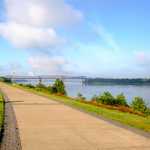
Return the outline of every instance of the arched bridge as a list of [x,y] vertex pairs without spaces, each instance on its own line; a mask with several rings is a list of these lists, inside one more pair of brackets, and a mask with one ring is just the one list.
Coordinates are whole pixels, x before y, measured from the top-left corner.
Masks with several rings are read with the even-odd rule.
[[45,75],[41,76],[21,76],[9,75],[4,77],[11,79],[13,81],[29,80],[35,80],[33,79],[38,80],[39,80],[40,83],[42,80],[51,80],[60,79],[64,81],[71,80],[74,82],[81,80],[79,81],[83,83],[81,84],[84,84],[87,78],[86,76],[73,76],[59,75],[47,75],[43,76]]

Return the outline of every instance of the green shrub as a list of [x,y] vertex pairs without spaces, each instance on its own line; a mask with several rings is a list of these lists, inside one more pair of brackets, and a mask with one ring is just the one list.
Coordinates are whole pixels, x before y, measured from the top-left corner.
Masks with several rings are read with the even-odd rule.
[[94,95],[91,99],[91,101],[97,101],[98,100],[98,96],[96,95]]
[[31,84],[26,84],[25,86],[29,88],[35,88],[35,86]]
[[99,102],[103,104],[110,105],[114,105],[115,103],[115,99],[110,92],[105,92],[100,96],[98,97],[97,102]]
[[143,98],[139,97],[135,97],[132,102],[131,105],[131,106],[133,109],[141,112],[144,113],[146,112],[147,108],[145,101],[144,102]]
[[37,88],[46,89],[47,88],[44,84],[40,83],[36,85]]
[[117,95],[115,99],[115,104],[120,105],[128,106],[127,105],[127,103],[126,98],[122,92],[121,94]]
[[47,88],[48,92],[52,93],[52,86],[50,84]]
[[57,92],[57,88],[53,85],[51,88],[51,92],[52,94],[56,94]]
[[12,83],[11,79],[9,78],[4,77],[0,77],[0,81],[8,83]]
[[20,86],[24,86],[25,85],[21,83],[17,84]]
[[128,106],[128,104],[127,104],[125,96],[124,97],[123,93],[120,94],[115,97],[113,97],[113,95],[109,92],[105,92],[101,95],[99,96],[95,96],[91,99],[97,101],[99,103],[101,103],[107,105],[119,105]]
[[65,86],[62,80],[58,79],[57,78],[53,86],[52,87],[52,92],[55,93],[62,94],[63,95],[67,95],[67,93],[65,89]]
[[38,91],[42,91],[41,88],[35,87],[35,90]]
[[144,115],[150,116],[150,108],[148,107],[147,107],[144,113],[146,114]]
[[83,100],[87,99],[80,93],[77,94],[77,99]]

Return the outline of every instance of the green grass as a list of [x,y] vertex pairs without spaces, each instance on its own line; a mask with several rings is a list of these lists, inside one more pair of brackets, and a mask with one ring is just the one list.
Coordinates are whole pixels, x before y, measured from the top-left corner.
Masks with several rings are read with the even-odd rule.
[[26,90],[39,95],[47,97],[50,99],[60,102],[64,103],[65,104],[84,111],[94,114],[98,116],[103,116],[104,118],[119,122],[125,125],[127,125],[136,128],[141,129],[147,132],[150,132],[150,116],[148,117],[144,117],[137,115],[124,112],[121,112],[117,110],[111,110],[106,108],[94,106],[90,104],[83,103],[79,101],[75,100],[72,98],[67,97],[63,96],[59,96],[50,94],[46,91],[38,91],[34,89],[29,88],[20,86],[18,85],[14,85],[15,87]]
[[[1,138],[3,124],[4,122],[4,103],[2,94],[0,92],[0,136]],[[1,139],[0,138],[0,140],[1,140]]]

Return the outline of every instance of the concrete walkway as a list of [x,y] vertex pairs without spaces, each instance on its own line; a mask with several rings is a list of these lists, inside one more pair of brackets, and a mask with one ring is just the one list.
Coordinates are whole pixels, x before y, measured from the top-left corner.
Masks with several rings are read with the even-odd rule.
[[22,90],[7,86],[7,85],[0,84],[0,88],[5,92],[12,103],[15,112],[20,134],[21,142],[23,150],[150,150],[150,139],[132,132],[126,129],[121,128],[87,114],[71,108],[59,103],[37,95],[26,92]]

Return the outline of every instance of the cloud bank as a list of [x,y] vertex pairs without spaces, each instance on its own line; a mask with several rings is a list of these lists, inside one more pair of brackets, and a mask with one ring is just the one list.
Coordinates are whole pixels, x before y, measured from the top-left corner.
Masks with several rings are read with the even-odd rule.
[[58,35],[57,30],[59,27],[71,25],[77,22],[82,20],[83,16],[81,12],[80,11],[75,9],[70,5],[64,2],[64,0],[11,0],[5,0],[6,21],[1,23],[0,24],[0,36],[4,37],[5,38],[18,48],[45,48],[53,46],[53,47],[65,41],[63,38]]
[[81,20],[82,20],[83,16],[81,12],[79,10],[75,9],[70,5],[64,2],[64,0],[5,0],[7,17],[7,20],[13,21],[22,24],[26,24],[34,26],[43,27],[55,26],[53,27],[61,26],[65,26],[71,24],[73,24]]
[[0,26],[0,34],[5,38],[9,40],[15,47],[20,48],[39,48],[43,48],[54,47],[59,44],[62,44],[64,41],[64,39],[63,39],[57,35],[57,33],[51,28],[39,28],[31,26],[30,26],[23,24],[23,25],[12,22],[7,22],[9,23],[1,23]]

